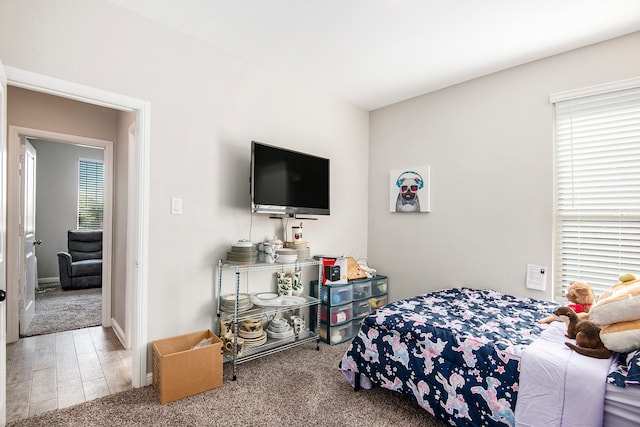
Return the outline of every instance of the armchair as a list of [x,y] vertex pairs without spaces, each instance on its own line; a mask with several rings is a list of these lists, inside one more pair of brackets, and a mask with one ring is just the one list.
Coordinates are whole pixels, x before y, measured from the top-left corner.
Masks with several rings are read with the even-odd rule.
[[62,290],[91,288],[102,286],[102,230],[68,230],[68,252],[58,252],[59,276]]

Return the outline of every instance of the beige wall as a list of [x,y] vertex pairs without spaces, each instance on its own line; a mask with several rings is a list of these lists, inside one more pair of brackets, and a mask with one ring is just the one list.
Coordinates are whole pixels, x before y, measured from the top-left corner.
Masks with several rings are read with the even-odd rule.
[[[367,209],[369,116],[367,112],[257,65],[125,11],[107,2],[96,0],[4,0],[0,17],[0,59],[6,65],[149,101],[151,115],[149,221],[148,340],[214,327],[215,264],[240,237],[259,241],[277,234],[282,236],[282,222],[262,216],[250,217],[248,184],[251,139],[331,158],[331,216],[305,222],[305,237],[311,241],[313,253],[367,255]],[[260,290],[274,286],[274,278],[269,276],[251,278],[250,289]],[[183,198],[184,214],[170,215],[171,197]]]
[[[547,278],[547,290],[543,292],[524,289],[527,263],[552,266],[553,233],[553,111],[549,99],[550,94],[640,76],[640,32],[627,36],[496,73],[372,112],[371,117],[369,208],[369,259],[381,272],[390,275],[390,299],[398,299],[440,288],[460,285],[494,289],[512,294],[552,300],[551,277]],[[431,165],[432,193],[432,212],[427,214],[391,214],[388,207],[389,169]]]
[[79,102],[46,94],[9,86],[7,93],[7,123],[11,125],[39,129],[60,133],[83,136],[110,141],[115,141],[117,136],[118,111],[111,109]]

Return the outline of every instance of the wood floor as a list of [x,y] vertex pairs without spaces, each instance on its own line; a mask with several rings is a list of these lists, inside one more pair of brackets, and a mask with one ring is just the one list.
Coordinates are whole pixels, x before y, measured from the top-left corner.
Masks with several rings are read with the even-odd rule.
[[18,420],[52,410],[66,407],[125,390],[131,388],[131,351],[123,348],[111,328],[97,327],[24,338],[15,343],[7,344],[7,422]]

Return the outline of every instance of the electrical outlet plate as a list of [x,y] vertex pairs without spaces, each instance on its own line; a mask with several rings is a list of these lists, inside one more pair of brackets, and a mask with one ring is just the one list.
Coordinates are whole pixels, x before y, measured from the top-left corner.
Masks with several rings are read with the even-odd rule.
[[183,206],[182,199],[178,198],[172,198],[171,201],[171,214],[176,215],[181,215],[183,212]]

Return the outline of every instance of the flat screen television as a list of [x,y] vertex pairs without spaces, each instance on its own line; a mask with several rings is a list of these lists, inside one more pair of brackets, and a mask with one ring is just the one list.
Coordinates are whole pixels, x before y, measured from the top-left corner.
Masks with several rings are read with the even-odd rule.
[[294,217],[301,214],[320,215],[330,215],[330,163],[329,159],[252,141],[250,188],[251,187],[252,212],[273,214]]

